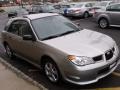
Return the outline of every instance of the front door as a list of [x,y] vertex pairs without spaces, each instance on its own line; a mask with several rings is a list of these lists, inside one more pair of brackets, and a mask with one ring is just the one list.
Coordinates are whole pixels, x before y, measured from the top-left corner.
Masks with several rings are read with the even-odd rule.
[[41,55],[42,49],[43,48],[39,47],[40,42],[39,44],[38,41],[28,40],[23,40],[23,36],[26,35],[30,35],[35,38],[35,36],[28,22],[24,20],[20,20],[19,23],[20,26],[19,31],[19,37],[20,37],[17,43],[18,45],[19,43],[19,48],[17,48],[17,50],[19,53],[20,54],[26,58],[30,60],[35,63],[39,63],[39,62]]

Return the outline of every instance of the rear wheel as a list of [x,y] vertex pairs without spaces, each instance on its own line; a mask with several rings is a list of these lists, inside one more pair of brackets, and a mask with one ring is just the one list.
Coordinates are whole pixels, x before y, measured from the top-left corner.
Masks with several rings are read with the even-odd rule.
[[98,23],[101,29],[102,27],[103,29],[108,27],[109,25],[108,20],[104,18],[101,18],[98,22]]
[[58,69],[56,64],[54,62],[50,61],[46,61],[44,65],[44,70],[45,74],[49,80],[53,83],[58,83],[60,80],[60,73]]
[[14,55],[12,50],[8,44],[6,44],[5,47],[5,51],[7,55],[9,58],[13,58]]
[[85,12],[83,16],[84,18],[88,18],[89,17],[89,13],[87,12]]

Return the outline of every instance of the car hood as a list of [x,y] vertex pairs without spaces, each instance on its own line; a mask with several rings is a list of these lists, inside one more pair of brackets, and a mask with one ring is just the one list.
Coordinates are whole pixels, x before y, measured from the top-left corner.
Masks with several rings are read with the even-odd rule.
[[99,33],[91,30],[83,29],[85,30],[81,30],[81,31],[70,34],[56,38],[47,40],[44,41],[44,43],[49,45],[62,51],[70,55],[85,56],[91,57],[103,54],[106,51],[113,47],[115,43],[113,39],[108,36],[104,34]]

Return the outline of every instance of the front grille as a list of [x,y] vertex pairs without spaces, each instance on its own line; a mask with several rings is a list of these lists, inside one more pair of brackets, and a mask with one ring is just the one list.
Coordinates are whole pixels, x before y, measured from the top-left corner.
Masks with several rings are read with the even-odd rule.
[[92,58],[94,59],[92,60],[97,61],[101,61],[103,59],[102,55],[100,55]]
[[115,48],[113,48],[109,50],[105,53],[105,56],[106,60],[110,60],[113,56],[113,54],[115,50]]

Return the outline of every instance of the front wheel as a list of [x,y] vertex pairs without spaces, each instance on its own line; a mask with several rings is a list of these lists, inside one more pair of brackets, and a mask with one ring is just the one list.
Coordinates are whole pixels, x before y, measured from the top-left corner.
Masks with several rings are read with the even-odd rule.
[[53,83],[58,83],[60,80],[60,73],[58,69],[56,64],[55,63],[51,61],[46,61],[48,62],[45,62],[44,66],[44,70],[45,74],[49,80]]
[[98,22],[98,23],[101,29],[102,28],[103,29],[108,27],[109,25],[108,20],[104,18],[101,18]]

